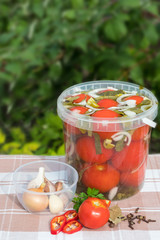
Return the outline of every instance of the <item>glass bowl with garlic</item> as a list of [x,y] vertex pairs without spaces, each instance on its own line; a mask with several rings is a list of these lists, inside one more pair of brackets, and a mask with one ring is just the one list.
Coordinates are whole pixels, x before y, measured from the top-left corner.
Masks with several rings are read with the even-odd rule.
[[33,213],[42,214],[59,214],[67,208],[71,202],[76,190],[78,178],[78,174],[76,170],[71,166],[63,162],[54,160],[39,160],[41,161],[36,161],[25,164],[16,169],[13,176],[13,181],[15,188],[16,194],[19,201],[26,211]]

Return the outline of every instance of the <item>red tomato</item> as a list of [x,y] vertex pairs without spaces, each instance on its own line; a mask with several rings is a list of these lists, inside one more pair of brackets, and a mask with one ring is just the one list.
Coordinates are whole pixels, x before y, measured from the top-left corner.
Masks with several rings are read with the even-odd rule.
[[[72,134],[76,135],[81,134],[80,130],[77,128],[69,124],[65,123],[64,124],[64,125],[66,129],[66,131],[70,134]],[[70,107],[70,111],[75,112],[79,114],[85,114],[88,110],[88,108],[81,106],[75,106],[71,108]]]
[[144,158],[146,155],[146,145],[144,141],[134,141],[136,142],[131,142],[129,146],[125,146],[122,151],[118,152],[115,153],[112,158],[112,165],[117,169],[121,171],[131,171],[135,169],[143,162]]
[[114,107],[115,107],[119,104],[117,102],[111,99],[102,99],[96,103],[100,106],[99,107],[107,108]]
[[135,141],[142,139],[144,139],[147,135],[149,133],[150,127],[148,125],[144,125],[146,126],[143,126],[139,128],[135,129],[134,133],[132,135],[132,140]]
[[101,199],[102,202],[108,206],[106,207],[109,207],[111,203],[111,201],[107,199]]
[[[146,160],[138,169],[132,172],[122,172],[120,176],[120,183],[125,186],[130,186],[137,187],[142,184],[143,180],[144,181],[145,174],[146,164]],[[147,158],[146,159],[147,161]]]
[[124,98],[124,101],[131,100],[136,100],[136,105],[140,104],[143,100],[143,97],[135,95],[136,96],[131,96]]
[[82,176],[82,183],[87,187],[99,189],[100,192],[106,192],[113,188],[114,187],[119,183],[120,175],[118,171],[108,164],[96,164],[85,170],[85,171]]
[[[112,125],[110,124],[108,124],[108,131],[106,131],[106,127],[101,124],[93,124],[93,130],[98,133],[100,137],[103,141],[105,139],[110,139],[112,135],[114,135],[116,132],[109,131],[110,128],[111,130]],[[116,118],[121,116],[117,113],[113,111],[108,109],[103,109],[105,110],[100,110],[96,112],[93,114],[92,115],[93,117],[108,118]],[[120,129],[120,125],[119,123],[119,127]],[[102,131],[97,131],[100,130]]]
[[114,118],[119,117],[121,116],[117,113],[113,111],[108,109],[103,109],[105,110],[100,110],[95,112],[95,113],[92,114],[92,117],[109,118]]
[[113,135],[118,132],[97,132],[95,133],[99,133],[98,134],[102,140],[109,139],[111,139],[112,135]]
[[101,227],[107,223],[110,215],[108,208],[100,199],[96,198],[89,198],[85,200],[81,205],[78,212],[80,222],[87,228],[96,229],[100,227]]
[[75,95],[74,97],[80,97],[78,99],[74,100],[73,99],[73,103],[78,103],[82,102],[86,97],[86,101],[88,101],[90,97],[90,96],[82,93],[82,94]]
[[71,108],[70,107],[70,111],[72,111],[79,114],[85,114],[88,110],[89,109],[83,106],[75,106]]
[[95,143],[95,141],[93,137],[92,137],[85,136],[78,139],[76,145],[76,151],[79,156],[82,160],[86,162],[97,163],[103,163],[110,159],[113,153],[113,149],[105,149],[101,142],[101,147],[102,153],[100,154],[96,154]]

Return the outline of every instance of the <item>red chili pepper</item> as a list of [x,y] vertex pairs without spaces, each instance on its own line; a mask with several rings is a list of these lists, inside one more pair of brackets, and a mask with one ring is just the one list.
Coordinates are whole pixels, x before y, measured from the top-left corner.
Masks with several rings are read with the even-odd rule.
[[78,213],[74,210],[70,210],[66,212],[65,212],[64,216],[66,217],[66,221],[67,223],[73,220],[77,220],[78,218]]
[[63,228],[66,223],[66,217],[63,215],[59,215],[61,216],[57,216],[52,219],[50,223],[51,233],[52,234],[56,235],[57,234],[62,231]]
[[62,231],[63,232],[68,234],[72,234],[81,230],[82,229],[82,225],[76,220],[74,220],[69,222],[64,226],[64,227]]

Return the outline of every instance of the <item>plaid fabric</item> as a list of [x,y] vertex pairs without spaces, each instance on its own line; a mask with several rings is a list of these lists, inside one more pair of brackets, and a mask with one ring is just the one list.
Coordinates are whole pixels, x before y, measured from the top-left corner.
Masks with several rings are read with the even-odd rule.
[[[0,158],[0,240],[21,240],[19,239],[28,240],[41,240],[48,239],[46,240],[55,239],[62,240],[66,239],[73,240],[103,239],[118,240],[124,239],[135,240],[141,239],[150,240],[160,240],[160,154],[155,155],[150,155],[148,159],[148,163],[144,187],[139,193],[127,199],[116,202],[112,202],[112,205],[118,204],[121,208],[124,215],[134,211],[139,206],[139,213],[146,216],[147,219],[154,219],[157,221],[149,223],[141,222],[141,224],[136,223],[134,226],[135,230],[131,230],[128,226],[127,220],[121,223],[113,229],[108,227],[108,224],[96,230],[91,230],[84,228],[81,231],[71,235],[61,233],[56,236],[51,235],[49,225],[52,215],[41,215],[31,214],[25,211],[19,203],[16,197],[12,180],[13,178],[13,171],[19,166],[25,163],[42,159],[55,159],[55,157],[34,156],[14,155],[1,155]],[[61,161],[65,161],[64,156],[57,158]]]

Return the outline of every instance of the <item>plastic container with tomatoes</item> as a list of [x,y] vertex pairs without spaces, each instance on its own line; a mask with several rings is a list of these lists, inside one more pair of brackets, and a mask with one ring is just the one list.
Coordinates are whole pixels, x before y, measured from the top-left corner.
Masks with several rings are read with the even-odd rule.
[[125,82],[111,81],[91,81],[73,86],[65,90],[60,96],[57,103],[58,114],[64,123],[65,142],[66,152],[66,158],[69,163],[76,168],[79,173],[79,182],[77,192],[85,191],[87,187],[96,188],[105,195],[111,199],[120,199],[119,197],[121,194],[124,198],[132,195],[136,192],[141,189],[144,181],[151,129],[155,124],[153,121],[157,115],[157,100],[153,94],[148,90],[144,88],[142,89],[137,85]]

